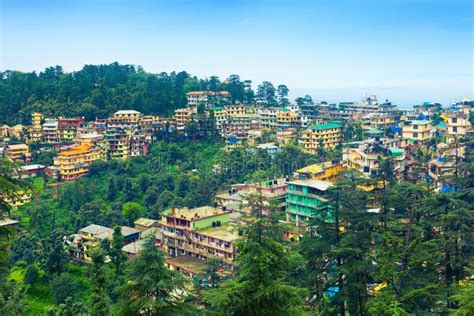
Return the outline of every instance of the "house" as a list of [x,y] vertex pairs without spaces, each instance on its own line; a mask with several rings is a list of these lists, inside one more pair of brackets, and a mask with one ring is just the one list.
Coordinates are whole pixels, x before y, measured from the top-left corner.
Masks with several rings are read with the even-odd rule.
[[446,143],[450,144],[460,140],[466,136],[466,132],[472,127],[469,120],[469,115],[461,112],[455,112],[453,113],[448,113],[445,115],[446,119],[446,125],[447,129],[446,134]]
[[91,165],[95,160],[101,159],[101,149],[98,147],[92,146],[88,144],[80,144],[72,147],[72,148],[58,153],[58,155],[54,160],[54,165],[59,167],[59,175],[62,180],[70,180],[78,178],[88,173]]
[[9,144],[11,145],[7,145],[5,149],[4,154],[6,158],[13,162],[17,162],[21,161],[26,163],[32,160],[32,158],[28,145],[24,144]]
[[318,164],[313,164],[299,169],[294,172],[294,176],[298,179],[302,180],[307,179],[312,179],[332,182],[336,182],[337,178],[340,173],[346,169],[346,168],[341,162],[337,161],[328,161]]
[[219,100],[223,100],[221,101],[227,102],[230,95],[228,91],[216,91],[218,92],[210,91],[191,91],[186,94],[188,106],[193,107],[197,107],[200,103],[207,106],[210,104],[215,104]]
[[38,164],[32,164],[34,165],[30,165],[20,166],[20,178],[25,179],[23,178],[28,178],[37,176],[41,174],[45,171],[46,166]]
[[142,232],[147,230],[151,228],[154,228],[159,227],[159,221],[157,220],[145,218],[138,218],[134,223],[134,228]]
[[330,220],[328,211],[330,210],[328,203],[327,194],[328,189],[334,184],[326,181],[312,180],[295,180],[287,183],[288,187],[286,202],[286,216],[287,222],[295,223],[297,226],[304,225],[312,219],[317,217],[324,220]]
[[192,209],[184,208],[171,208],[162,212],[162,218],[160,224],[162,236],[162,246],[167,255],[171,258],[186,256],[201,260],[206,260],[212,256],[220,259],[224,268],[228,269],[232,269],[236,251],[234,243],[240,237],[233,224],[234,219],[238,218],[238,213],[231,212],[222,208],[218,208],[207,206]]
[[432,126],[431,121],[425,120],[414,120],[410,121],[405,121],[402,127],[402,137],[411,141],[418,141],[422,143],[426,142],[432,138]]
[[342,129],[343,125],[340,123],[329,123],[325,124],[315,125],[303,131],[298,141],[304,151],[315,154],[318,148],[321,147],[325,149],[333,149],[340,144],[342,137]]
[[117,129],[134,130],[138,129],[139,123],[141,119],[142,115],[140,112],[133,110],[122,110],[115,112],[112,116],[107,119],[107,128],[113,129]]

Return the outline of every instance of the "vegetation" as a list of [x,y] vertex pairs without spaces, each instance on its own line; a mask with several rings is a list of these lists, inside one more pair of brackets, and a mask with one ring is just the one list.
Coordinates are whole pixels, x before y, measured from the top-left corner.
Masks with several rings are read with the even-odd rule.
[[[234,183],[262,180],[272,177],[290,175],[295,169],[327,158],[327,152],[322,156],[304,154],[298,147],[290,144],[272,159],[265,151],[241,149],[226,152],[219,141],[208,139],[197,142],[192,140],[165,140],[150,148],[149,155],[124,161],[96,162],[89,175],[69,184],[45,188],[43,182],[32,185],[38,193],[38,200],[10,213],[21,223],[14,245],[11,236],[2,240],[2,271],[0,305],[2,315],[24,314],[35,315],[47,312],[51,315],[155,315],[159,314],[288,315],[320,314],[327,315],[394,315],[473,314],[471,269],[470,264],[474,260],[473,147],[468,143],[465,159],[460,166],[457,175],[448,181],[458,189],[448,193],[434,193],[428,185],[396,182],[391,161],[382,161],[379,179],[365,180],[350,170],[330,189],[327,207],[311,222],[301,242],[294,243],[281,238],[286,227],[278,221],[278,211],[263,216],[261,199],[257,196],[250,200],[253,216],[242,229],[234,277],[225,279],[218,274],[219,262],[212,260],[204,276],[210,283],[196,285],[164,267],[164,254],[150,240],[140,256],[133,260],[127,260],[120,250],[124,242],[117,230],[111,242],[106,242],[92,255],[93,263],[87,267],[71,263],[63,246],[63,237],[93,223],[111,227],[130,224],[139,216],[159,218],[160,212],[171,206],[196,207],[212,203],[214,194]],[[12,166],[4,162],[1,180],[2,194],[18,188],[21,183],[8,176]],[[361,185],[372,184],[381,180],[385,187],[369,191],[359,189]],[[107,255],[111,263],[104,263]]]

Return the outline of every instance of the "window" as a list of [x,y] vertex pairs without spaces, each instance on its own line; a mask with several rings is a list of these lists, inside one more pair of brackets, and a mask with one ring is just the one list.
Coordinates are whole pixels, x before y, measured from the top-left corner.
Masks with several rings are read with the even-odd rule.
[[452,118],[452,123],[457,123],[457,118],[453,117],[455,118]]
[[416,133],[413,133],[413,138],[418,138],[418,133],[414,132]]
[[413,129],[417,130],[418,129],[418,125],[413,125]]
[[456,133],[457,131],[457,127],[454,126],[453,128],[453,132]]

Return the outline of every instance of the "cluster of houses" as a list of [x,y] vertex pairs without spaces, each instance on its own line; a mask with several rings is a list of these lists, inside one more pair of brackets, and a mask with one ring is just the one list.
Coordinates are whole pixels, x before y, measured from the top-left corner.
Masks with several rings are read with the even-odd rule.
[[[471,125],[473,101],[465,99],[447,108],[431,103],[425,103],[410,110],[400,110],[390,102],[379,103],[374,95],[358,102],[292,104],[286,107],[268,107],[228,104],[229,92],[194,91],[187,94],[188,107],[175,110],[174,116],[169,118],[147,116],[132,110],[120,110],[107,119],[98,119],[88,122],[81,118],[43,118],[42,113],[32,113],[32,126],[22,127],[0,127],[0,135],[5,143],[1,152],[7,159],[22,164],[19,177],[30,177],[43,173],[60,181],[72,180],[88,173],[92,162],[101,159],[123,159],[147,154],[147,145],[156,140],[157,132],[184,134],[189,133],[188,126],[202,119],[213,120],[213,128],[226,142],[227,149],[242,147],[264,150],[271,155],[276,155],[287,142],[298,144],[306,153],[317,154],[322,150],[340,149],[343,155],[338,159],[307,166],[296,171],[293,175],[256,183],[233,184],[229,189],[216,194],[214,205],[191,209],[173,207],[162,212],[159,220],[142,218],[136,221],[134,227],[121,227],[125,242],[123,251],[132,257],[140,253],[146,238],[151,238],[167,255],[166,265],[172,269],[180,270],[192,277],[206,269],[206,262],[212,255],[221,261],[222,271],[232,271],[236,253],[236,242],[242,235],[241,229],[251,217],[250,196],[257,195],[262,199],[265,213],[271,207],[276,207],[284,215],[281,219],[289,224],[285,236],[291,240],[298,240],[302,229],[314,218],[328,220],[328,191],[343,171],[354,168],[367,178],[376,177],[385,160],[390,159],[397,178],[415,183],[427,181],[437,190],[450,190],[446,179],[453,175],[465,151],[465,141],[474,131]],[[103,240],[112,238],[113,228],[93,224],[64,239],[72,259],[89,263],[91,250],[99,246]],[[33,143],[37,150],[52,149],[57,152],[53,166],[31,164]],[[23,201],[12,201],[16,206],[29,201],[32,197],[25,192]],[[23,139],[24,143],[8,143],[11,138]],[[379,185],[373,185],[363,190],[377,190]]]

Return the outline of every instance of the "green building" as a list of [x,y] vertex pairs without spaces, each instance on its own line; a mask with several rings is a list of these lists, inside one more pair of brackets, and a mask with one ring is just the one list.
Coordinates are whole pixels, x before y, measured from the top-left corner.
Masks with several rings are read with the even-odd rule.
[[322,216],[323,211],[328,209],[327,191],[333,184],[330,182],[310,179],[308,180],[296,180],[288,183],[288,189],[286,202],[287,202],[286,216],[288,222],[293,222],[298,226],[307,222],[311,219]]

